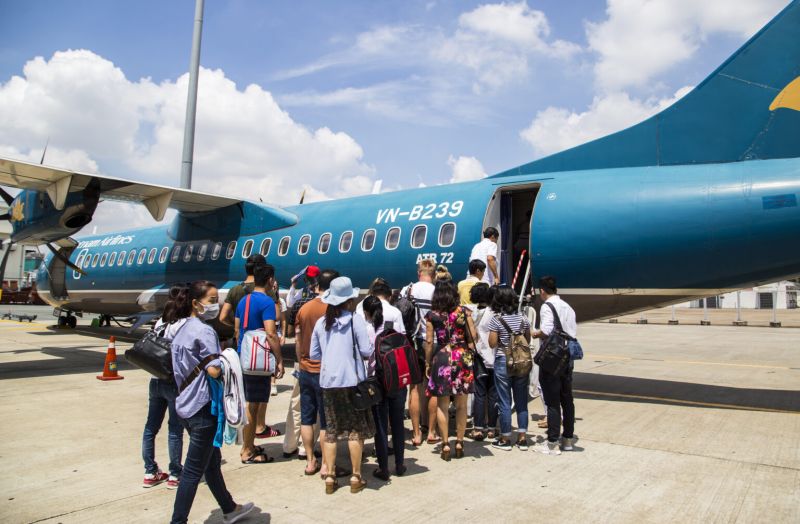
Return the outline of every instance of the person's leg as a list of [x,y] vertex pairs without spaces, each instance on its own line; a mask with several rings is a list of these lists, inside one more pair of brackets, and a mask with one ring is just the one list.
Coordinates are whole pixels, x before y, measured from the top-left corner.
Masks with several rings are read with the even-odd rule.
[[574,438],[574,433],[575,411],[572,387],[573,377],[573,371],[571,368],[561,379],[560,403],[563,408],[563,436],[566,438]]
[[465,394],[455,395],[456,417],[456,441],[463,441],[466,429],[467,413],[468,395]]
[[212,494],[216,500],[223,513],[229,513],[236,509],[236,504],[227,489],[225,483],[221,470],[221,454],[220,449],[212,446],[209,461],[204,474],[207,485]]
[[[388,473],[388,433],[389,405],[392,399],[384,398],[381,402],[372,408],[376,432],[374,438],[374,442],[379,468],[384,474]],[[396,453],[398,448],[402,448],[402,444],[399,445],[396,439],[394,443]]]
[[246,402],[248,423],[243,427],[243,445],[241,451],[241,456],[242,460],[246,460],[254,454],[255,450],[255,442],[256,424],[260,403],[254,402]]
[[525,442],[528,428],[529,415],[528,404],[528,375],[521,377],[513,377],[511,382],[515,409],[517,416],[517,442]]
[[485,432],[487,428],[486,426],[487,396],[488,384],[489,376],[476,377],[474,383],[473,407],[472,411],[473,415],[473,436],[480,432]]
[[314,439],[314,425],[317,419],[316,398],[316,393],[309,373],[300,370],[300,375],[298,380],[300,392],[300,409],[301,415],[300,426],[301,436],[307,462],[306,467],[306,474],[316,470],[317,462],[313,451],[315,442]]
[[210,404],[205,406],[190,418],[183,420],[183,424],[188,431],[190,440],[181,480],[176,494],[171,522],[175,524],[186,524],[200,480],[205,472],[209,488],[214,484],[212,491],[224,513],[232,512],[236,506],[226,489],[220,473],[217,477],[220,465],[217,461],[216,471],[211,471],[210,479],[208,469],[214,447],[213,441],[217,425],[217,418],[210,414]]
[[497,428],[499,408],[499,402],[496,385],[495,386],[494,369],[487,370],[488,374],[487,381],[488,385],[487,392],[487,426],[490,432]]
[[171,477],[179,478],[181,476],[182,468],[183,433],[184,429],[175,408],[175,401],[173,400],[168,403],[169,416],[168,425],[168,448],[170,461],[169,468],[169,472]]
[[257,422],[255,426],[256,430],[255,432],[259,434],[264,433],[267,427],[266,420],[266,414],[268,403],[266,402],[260,402],[259,404],[257,416]]
[[[427,399],[427,413],[430,426],[429,428],[428,441],[434,441],[438,438],[444,438],[448,435],[446,433],[442,436],[438,428],[438,398],[433,396]],[[446,410],[445,408],[445,413],[448,414],[449,406],[449,402]]]
[[511,418],[511,386],[509,378],[507,375],[506,359],[502,352],[498,352],[495,362],[494,375],[494,380],[498,399],[499,413],[499,419],[501,436],[504,441],[509,441],[512,433]]
[[399,468],[404,465],[404,441],[405,437],[404,416],[404,407],[407,394],[405,389],[397,393],[397,395],[389,400],[388,405],[388,416],[391,426],[392,438],[394,449],[395,466]]
[[548,424],[547,433],[547,440],[552,443],[557,442],[560,434],[561,417],[560,400],[560,379],[540,369],[540,385],[542,389],[544,400],[547,407],[547,420]]
[[156,475],[159,470],[158,466],[155,460],[155,438],[163,422],[164,417],[168,407],[168,402],[159,393],[157,379],[151,379],[149,385],[148,413],[143,433],[142,442],[142,456],[145,467],[145,473],[148,475]]
[[450,451],[449,440],[449,412],[450,396],[443,396],[441,397],[431,397],[437,400],[437,409],[436,418],[438,425],[439,434],[442,439],[442,451]]
[[[313,440],[320,442],[320,449],[322,449],[322,443],[326,440],[327,430],[327,423],[324,405],[323,391],[319,384],[320,374],[309,374],[314,393],[315,405],[315,411],[314,418],[317,422],[314,427],[316,438]],[[321,467],[321,475],[327,474],[327,469],[324,461]]]
[[322,442],[323,464],[326,472],[325,474],[325,481],[327,485],[332,486],[336,483],[335,477],[327,472],[335,472],[335,465],[337,449],[336,448],[337,444],[335,439],[335,435],[331,435],[324,439]]
[[413,442],[417,445],[421,444],[422,440],[422,435],[421,426],[423,425],[422,416],[423,406],[426,399],[424,394],[425,372],[425,359],[420,357],[424,354],[424,348],[421,348],[421,339],[416,339],[415,342],[419,365],[423,375],[423,382],[419,384],[414,384],[410,386],[408,398],[409,412],[412,425],[412,436]]
[[298,450],[298,445],[301,441],[301,417],[301,399],[300,382],[299,378],[295,378],[286,419],[286,425],[283,444],[283,454],[292,454]]

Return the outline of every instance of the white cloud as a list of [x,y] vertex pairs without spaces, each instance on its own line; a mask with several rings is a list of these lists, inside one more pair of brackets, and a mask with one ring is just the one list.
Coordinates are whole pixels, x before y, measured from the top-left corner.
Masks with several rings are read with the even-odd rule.
[[[87,50],[56,52],[50,60],[38,57],[25,64],[22,76],[15,76],[0,86],[0,144],[3,154],[38,162],[42,145],[50,138],[46,163],[91,172],[113,169],[110,175],[175,185],[179,180],[188,75],[156,84],[149,79],[131,81],[109,61]],[[336,197],[370,193],[373,169],[363,161],[363,149],[351,136],[325,127],[310,129],[295,121],[277,103],[269,92],[254,83],[240,90],[222,71],[201,68],[195,147],[193,185],[198,190],[283,204],[295,204],[304,184],[316,188],[319,193]]]
[[451,154],[446,162],[451,169],[452,173],[450,180],[451,183],[463,182],[467,181],[478,180],[487,176],[487,174],[481,162],[476,157],[460,156],[456,158]]
[[587,23],[586,31],[590,49],[599,55],[594,70],[598,87],[609,92],[633,86],[638,87],[646,85],[651,79],[667,71],[675,65],[690,58],[709,34],[721,32],[732,33],[747,37],[756,32],[786,4],[786,0],[607,0],[607,19],[599,23]]
[[634,98],[624,92],[617,92],[595,97],[591,105],[586,111],[579,113],[556,107],[549,107],[537,113],[530,126],[520,132],[520,136],[531,145],[537,157],[552,154],[626,128],[651,116],[671,105],[690,91],[692,87],[688,86],[680,89],[671,97],[663,99],[654,99],[642,100]]

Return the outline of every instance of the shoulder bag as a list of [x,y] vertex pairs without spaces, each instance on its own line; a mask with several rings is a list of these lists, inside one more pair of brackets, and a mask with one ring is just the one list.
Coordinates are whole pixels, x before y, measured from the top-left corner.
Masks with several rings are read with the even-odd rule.
[[[240,362],[243,374],[249,375],[270,376],[273,374],[276,368],[276,359],[274,354],[271,350],[265,330],[262,328],[248,331],[243,334],[240,352]],[[253,294],[248,294],[246,298],[244,318],[240,329],[246,329],[249,323],[250,300]]]
[[541,345],[539,350],[534,358],[534,362],[544,371],[555,376],[561,376],[569,369],[570,353],[569,343],[573,338],[564,332],[558,315],[553,305],[547,302],[544,304],[550,308],[554,316],[554,329]]
[[[129,349],[124,353],[126,360],[161,380],[174,380],[171,346],[171,340],[163,337],[169,324],[165,324],[162,329],[149,331]],[[175,335],[182,330],[186,322],[178,330]]]
[[[353,389],[353,402],[355,409],[361,411],[369,409],[383,400],[383,391],[377,376],[373,375],[358,383]],[[357,378],[359,365],[364,369],[363,359],[361,359],[357,348],[358,343],[354,331],[353,321],[351,317],[350,327],[356,375]]]

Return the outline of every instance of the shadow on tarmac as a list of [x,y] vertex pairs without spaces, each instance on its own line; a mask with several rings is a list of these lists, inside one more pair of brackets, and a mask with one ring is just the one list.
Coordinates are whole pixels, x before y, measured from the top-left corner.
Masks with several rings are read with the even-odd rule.
[[690,406],[761,411],[781,411],[800,412],[800,395],[797,391],[737,388],[722,386],[599,374],[575,372],[573,384],[575,397],[596,400]]

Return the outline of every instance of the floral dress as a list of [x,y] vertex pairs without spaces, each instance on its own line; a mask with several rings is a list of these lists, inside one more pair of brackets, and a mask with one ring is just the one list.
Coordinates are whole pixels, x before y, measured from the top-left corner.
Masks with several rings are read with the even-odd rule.
[[427,395],[436,397],[453,395],[468,394],[472,392],[474,378],[473,371],[473,363],[474,353],[467,342],[469,338],[467,319],[469,312],[466,308],[460,306],[450,313],[431,311],[426,315],[426,320],[430,321],[433,326],[438,348],[432,359],[431,372],[426,390]]

